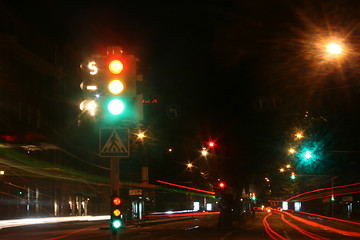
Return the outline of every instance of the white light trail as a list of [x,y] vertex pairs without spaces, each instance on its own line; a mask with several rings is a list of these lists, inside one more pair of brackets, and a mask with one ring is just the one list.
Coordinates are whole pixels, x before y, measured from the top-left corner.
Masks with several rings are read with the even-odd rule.
[[87,216],[67,217],[57,217],[37,218],[26,218],[22,219],[4,220],[0,220],[0,229],[14,227],[30,225],[42,224],[53,223],[65,222],[78,221],[92,221],[109,220],[111,216],[107,215],[102,215],[104,216]]

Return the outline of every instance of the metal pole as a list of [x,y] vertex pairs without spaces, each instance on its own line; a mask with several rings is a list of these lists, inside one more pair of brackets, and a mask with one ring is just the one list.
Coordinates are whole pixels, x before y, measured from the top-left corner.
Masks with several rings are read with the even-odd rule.
[[332,177],[331,179],[332,189],[331,201],[332,205],[331,203],[332,207],[332,217],[334,217],[334,201],[332,199],[334,192],[333,193],[334,182],[334,178],[336,177]]
[[[110,160],[110,171],[111,171],[110,175],[111,185],[111,189],[110,196],[114,195],[119,195],[119,160],[121,160],[117,157],[111,157]],[[119,240],[119,231],[116,231],[116,233],[111,233],[111,240]]]

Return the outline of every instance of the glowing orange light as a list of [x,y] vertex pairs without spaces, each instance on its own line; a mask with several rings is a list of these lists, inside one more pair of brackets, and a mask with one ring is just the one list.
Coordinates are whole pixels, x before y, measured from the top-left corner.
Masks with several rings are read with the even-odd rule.
[[118,217],[119,215],[120,217],[121,211],[119,209],[115,209],[113,212],[114,216]]
[[116,79],[112,81],[111,81],[108,86],[109,91],[113,94],[118,94],[122,92],[124,88],[124,86],[122,82]]
[[122,72],[123,68],[123,63],[121,61],[117,60],[114,60],[110,62],[108,66],[111,73],[116,74],[118,74]]
[[118,197],[117,197],[113,199],[113,204],[116,205],[120,205],[121,201],[122,200]]

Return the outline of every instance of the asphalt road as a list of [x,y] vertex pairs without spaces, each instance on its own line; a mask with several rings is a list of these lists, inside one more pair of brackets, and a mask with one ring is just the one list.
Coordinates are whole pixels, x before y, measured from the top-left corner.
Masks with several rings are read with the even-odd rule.
[[[330,239],[356,239],[356,237],[345,235],[348,233],[360,233],[360,225],[356,225],[345,223],[339,223],[317,218],[302,218],[307,221],[310,220],[315,223],[330,226],[325,229],[321,226],[312,226],[305,222],[302,222],[288,215],[278,212],[266,213],[268,212],[257,212],[255,217],[244,223],[234,222],[232,227],[223,228],[217,227],[217,221],[218,215],[208,215],[180,221],[151,224],[141,226],[129,226],[121,230],[120,239],[128,239],[139,240],[143,239],[150,240],[154,239],[161,240],[177,240],[181,239],[190,240],[227,240],[244,239],[248,240],[257,239]],[[37,239],[35,240],[44,239],[53,240],[58,239],[71,240],[92,239],[110,239],[110,231],[106,228],[109,224],[105,221],[97,222],[74,222],[60,223],[11,228],[0,230],[0,239],[13,239],[19,240]],[[334,232],[334,228],[343,232]]]

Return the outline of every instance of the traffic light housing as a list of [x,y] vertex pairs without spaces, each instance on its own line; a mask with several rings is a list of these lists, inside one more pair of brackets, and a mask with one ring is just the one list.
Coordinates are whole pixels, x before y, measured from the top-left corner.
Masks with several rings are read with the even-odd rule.
[[97,117],[100,121],[111,122],[121,120],[136,122],[143,120],[143,96],[137,92],[137,84],[142,81],[142,75],[137,73],[137,64],[138,60],[134,55],[126,54],[117,46],[109,46],[106,55],[92,55],[88,62],[81,65],[84,73],[84,80],[79,87],[83,90],[85,100],[80,104],[80,108],[84,113],[88,113],[88,115]]
[[291,179],[294,180],[296,178],[295,173],[296,172],[291,172]]
[[254,192],[252,193],[250,193],[250,198],[255,201],[256,199],[256,193]]
[[133,104],[136,97],[136,59],[130,55],[126,55],[119,51],[117,52],[110,52],[107,56],[105,72],[104,76],[106,88],[106,97],[105,108],[107,112],[113,117],[121,115],[122,119],[129,118],[129,115],[131,115],[131,111],[135,111]]
[[114,232],[115,232],[120,229],[122,225],[121,210],[121,202],[122,204],[121,198],[117,195],[112,195],[111,200],[110,207],[111,205],[110,212],[110,217],[111,215],[110,222],[110,229]]

